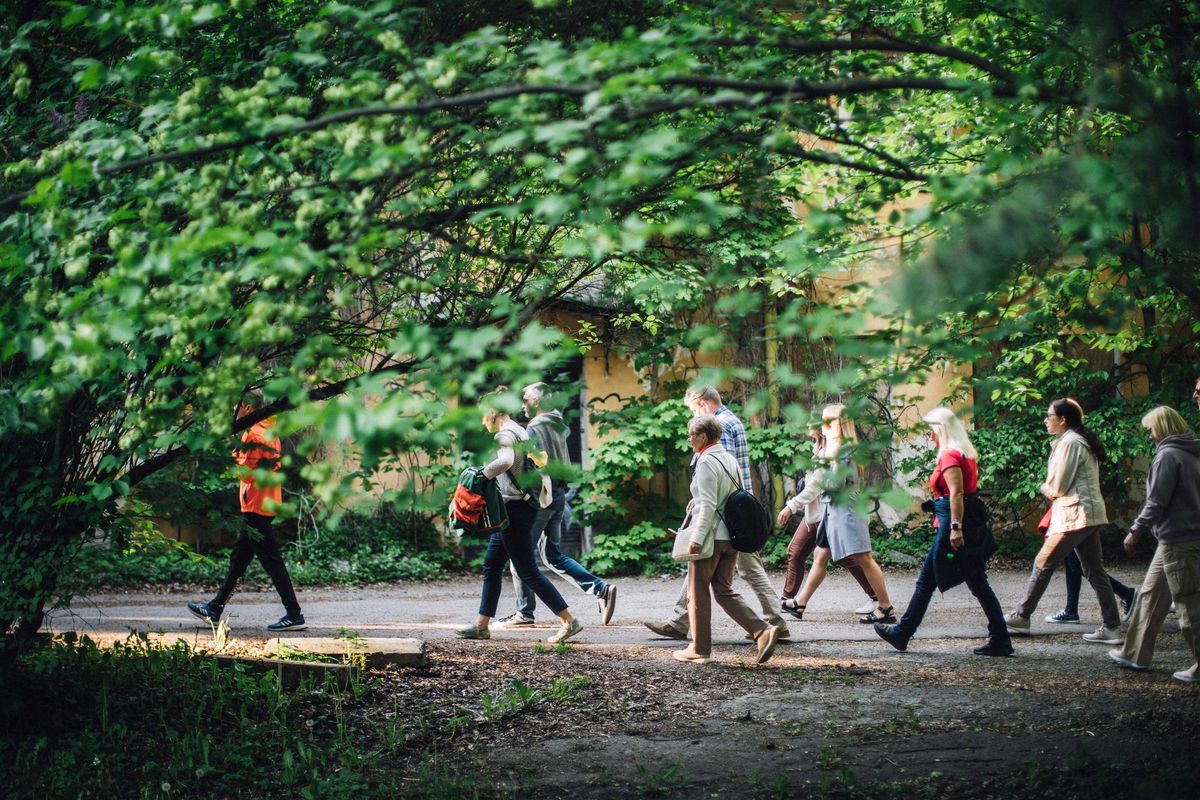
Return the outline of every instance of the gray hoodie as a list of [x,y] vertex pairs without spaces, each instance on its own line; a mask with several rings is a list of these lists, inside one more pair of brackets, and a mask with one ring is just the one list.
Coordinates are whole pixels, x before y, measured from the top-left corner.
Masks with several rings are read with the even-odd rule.
[[[538,413],[527,425],[528,432],[548,455],[549,461],[570,465],[571,463],[566,436],[568,429],[561,412],[556,409]],[[555,491],[566,491],[566,482],[556,478],[553,482]]]
[[1177,435],[1164,438],[1159,443],[1147,477],[1147,497],[1143,508],[1130,530],[1139,535],[1148,531],[1162,544],[1175,544],[1200,539],[1200,440],[1190,435]]

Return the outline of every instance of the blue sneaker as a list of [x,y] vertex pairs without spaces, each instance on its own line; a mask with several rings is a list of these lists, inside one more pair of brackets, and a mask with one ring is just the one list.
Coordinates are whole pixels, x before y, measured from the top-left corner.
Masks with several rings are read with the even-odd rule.
[[213,606],[208,603],[199,603],[189,602],[187,605],[188,610],[195,616],[200,619],[213,625],[218,624],[224,608]]
[[306,623],[303,614],[299,614],[295,616],[285,614],[280,620],[267,626],[268,630],[273,632],[292,631],[297,631],[306,629]]

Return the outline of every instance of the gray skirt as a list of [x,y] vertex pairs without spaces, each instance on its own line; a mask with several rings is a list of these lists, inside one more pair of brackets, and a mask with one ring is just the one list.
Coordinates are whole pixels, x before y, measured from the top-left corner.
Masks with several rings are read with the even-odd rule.
[[869,532],[868,520],[850,507],[826,502],[823,524],[831,553],[832,561],[837,562],[849,556],[872,551]]

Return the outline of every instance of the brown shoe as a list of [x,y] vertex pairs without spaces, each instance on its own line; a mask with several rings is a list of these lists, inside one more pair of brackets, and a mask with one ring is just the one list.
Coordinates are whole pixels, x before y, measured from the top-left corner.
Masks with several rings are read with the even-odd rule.
[[780,633],[779,627],[774,626],[770,626],[757,636],[757,653],[756,664],[763,664],[771,657],[778,642]]
[[688,637],[687,631],[682,631],[670,624],[665,623],[645,622],[643,624],[650,630],[659,636],[666,638],[682,640],[686,640]]

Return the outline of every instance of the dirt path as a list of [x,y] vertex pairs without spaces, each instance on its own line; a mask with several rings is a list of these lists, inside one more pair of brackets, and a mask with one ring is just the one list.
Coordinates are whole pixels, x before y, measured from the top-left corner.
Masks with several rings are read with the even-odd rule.
[[[847,613],[863,599],[845,575],[835,574],[816,596],[805,621],[791,624],[793,637],[764,668],[749,667],[754,649],[721,613],[715,616],[714,650],[719,663],[704,668],[680,664],[669,657],[679,643],[653,637],[638,621],[662,617],[675,602],[677,580],[623,580],[615,625],[599,627],[594,605],[576,604],[587,629],[569,649],[545,646],[553,625],[499,632],[490,643],[454,640],[452,628],[472,618],[479,589],[476,579],[459,579],[432,584],[302,592],[310,635],[333,635],[343,628],[374,636],[419,636],[428,642],[430,664],[421,670],[389,669],[350,711],[365,743],[378,739],[384,723],[405,734],[394,765],[399,788],[419,766],[484,796],[601,798],[643,796],[692,797],[913,796],[1002,797],[1082,796],[1101,789],[1107,797],[1194,797],[1197,768],[1189,759],[1200,732],[1200,690],[1170,680],[1170,672],[1189,662],[1181,635],[1163,635],[1153,671],[1139,675],[1115,668],[1105,656],[1106,647],[1084,643],[1078,635],[1092,627],[1034,624],[1034,637],[1017,641],[1018,659],[983,659],[969,653],[983,635],[983,618],[965,587],[934,600],[926,623],[906,654],[893,651]],[[52,626],[107,637],[137,628],[205,636],[182,607],[193,595],[145,593],[97,596],[75,603],[75,616],[57,614]],[[242,592],[230,608],[234,636],[246,642],[266,638],[262,625],[279,614],[276,597],[270,592]],[[1004,570],[993,576],[998,595],[1008,607],[1023,590],[1025,574]],[[892,594],[907,600],[915,574],[890,572]],[[1062,580],[1058,580],[1035,619],[1062,607]],[[1095,625],[1099,610],[1085,587],[1082,614]]]

